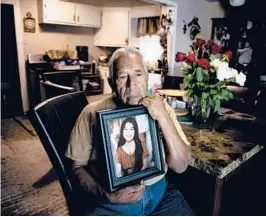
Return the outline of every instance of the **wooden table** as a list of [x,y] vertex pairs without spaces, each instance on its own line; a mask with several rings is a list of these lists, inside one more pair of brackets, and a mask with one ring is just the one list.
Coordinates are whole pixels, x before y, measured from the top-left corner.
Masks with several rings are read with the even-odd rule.
[[192,159],[189,164],[192,167],[211,175],[216,178],[216,182],[214,192],[213,210],[212,213],[214,215],[219,215],[220,211],[221,202],[222,196],[222,190],[224,185],[229,178],[233,175],[235,171],[242,167],[243,164],[248,161],[251,157],[255,155],[263,149],[263,146],[251,142],[246,138],[244,134],[235,130],[225,130],[225,132],[221,133],[207,129],[203,127],[192,125],[182,125],[183,130],[191,144]]

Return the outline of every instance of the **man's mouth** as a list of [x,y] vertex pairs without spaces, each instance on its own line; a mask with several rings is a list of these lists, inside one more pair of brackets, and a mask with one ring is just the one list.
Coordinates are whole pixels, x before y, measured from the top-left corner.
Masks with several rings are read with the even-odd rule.
[[133,94],[135,93],[128,95],[126,96],[127,100],[138,98],[142,97],[139,95],[141,94]]

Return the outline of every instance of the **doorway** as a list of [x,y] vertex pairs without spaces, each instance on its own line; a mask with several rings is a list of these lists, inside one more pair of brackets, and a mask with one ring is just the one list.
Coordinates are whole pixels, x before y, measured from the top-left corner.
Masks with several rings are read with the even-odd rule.
[[17,47],[15,27],[14,13],[14,9],[13,5],[5,4],[1,4],[1,43],[2,47],[1,54],[2,52],[1,59],[1,118],[5,118],[17,116],[23,114],[20,82],[18,62]]

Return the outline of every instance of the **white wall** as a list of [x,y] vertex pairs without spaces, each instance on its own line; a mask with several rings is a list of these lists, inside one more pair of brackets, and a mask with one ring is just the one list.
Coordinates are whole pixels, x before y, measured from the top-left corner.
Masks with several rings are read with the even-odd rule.
[[[184,26],[183,19],[187,24],[192,20],[195,15],[199,18],[199,23],[201,27],[202,37],[207,40],[210,39],[211,35],[212,23],[211,18],[217,18],[225,16],[225,12],[219,3],[219,1],[215,1],[211,2],[206,0],[177,0],[178,7],[176,17],[177,15],[177,23],[176,40],[175,51],[174,56],[177,51],[188,53],[190,50],[190,46],[192,42],[189,36],[189,28],[184,36],[183,31],[183,24]],[[180,64],[175,64],[174,74],[170,74],[168,75],[180,76],[181,74]]]

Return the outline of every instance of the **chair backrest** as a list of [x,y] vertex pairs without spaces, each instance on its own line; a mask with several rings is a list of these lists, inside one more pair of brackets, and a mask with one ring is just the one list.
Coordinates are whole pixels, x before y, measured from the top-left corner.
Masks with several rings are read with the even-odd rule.
[[47,100],[34,107],[29,113],[29,118],[41,141],[57,174],[62,188],[64,192],[69,210],[70,214],[76,213],[73,200],[73,185],[71,177],[71,171],[72,161],[65,157],[65,151],[67,147],[70,134],[73,127],[79,115],[83,109],[88,103],[87,99],[84,92],[76,92],[55,97]]

